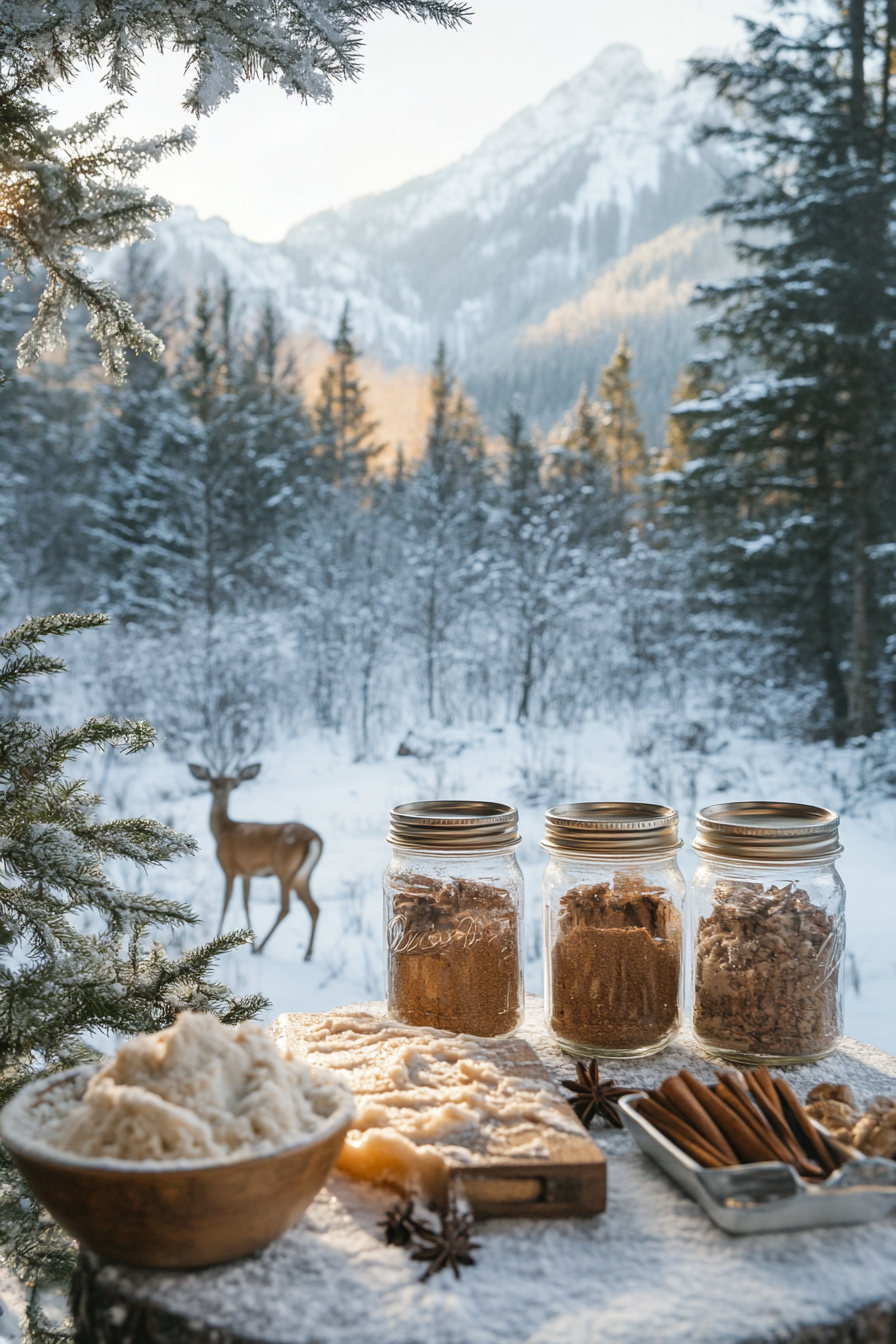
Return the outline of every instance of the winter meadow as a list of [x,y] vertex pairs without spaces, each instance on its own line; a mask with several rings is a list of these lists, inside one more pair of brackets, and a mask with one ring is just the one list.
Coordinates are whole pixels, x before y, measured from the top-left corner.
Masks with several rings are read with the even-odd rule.
[[[848,927],[847,1031],[896,1052],[896,909],[892,842],[896,801],[896,157],[893,5],[780,5],[746,30],[740,54],[701,56],[675,81],[650,71],[635,48],[617,46],[448,168],[300,223],[280,244],[254,243],[145,194],[135,179],[142,165],[189,142],[116,143],[112,119],[55,133],[34,99],[59,76],[35,27],[0,41],[19,73],[2,97],[20,116],[0,159],[0,255],[11,275],[0,296],[0,595],[7,629],[50,612],[106,612],[107,624],[79,631],[38,623],[5,644],[2,806],[11,886],[2,888],[5,957],[22,1019],[5,1044],[7,1093],[41,1060],[55,1068],[122,1034],[166,1022],[184,1004],[214,1005],[228,1020],[382,997],[381,894],[389,807],[421,797],[492,797],[519,806],[527,893],[527,988],[541,992],[540,847],[543,809],[572,799],[629,798],[673,804],[681,813],[687,872],[696,807],[736,797],[813,801],[841,812]],[[231,817],[311,826],[324,843],[310,886],[321,913],[309,961],[310,916],[297,901],[258,957],[239,930],[267,934],[281,907],[275,879],[254,880],[248,917],[237,887],[216,943],[225,885],[209,830],[210,790],[187,766],[230,776],[261,763],[229,799]],[[312,99],[355,58],[297,30],[289,40],[318,63],[284,85]],[[48,1045],[46,988],[92,965],[89,1001],[65,1002]],[[259,6],[250,5],[235,68],[269,57]],[[61,39],[75,59],[102,58],[111,39],[68,21]],[[207,113],[222,93],[200,60],[189,105]],[[462,4],[381,5],[456,25]],[[57,887],[53,930],[41,908],[46,880]],[[35,1253],[31,1224],[16,1243],[22,1266]],[[202,44],[172,21],[158,39]],[[113,74],[125,94],[131,77],[126,59]]]

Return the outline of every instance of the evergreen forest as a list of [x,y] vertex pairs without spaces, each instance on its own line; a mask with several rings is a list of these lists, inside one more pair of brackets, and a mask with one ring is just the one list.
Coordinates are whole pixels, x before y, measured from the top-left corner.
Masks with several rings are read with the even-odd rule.
[[[223,769],[262,747],[266,737],[310,723],[349,734],[357,758],[377,754],[417,720],[563,722],[596,712],[614,696],[687,696],[689,675],[706,661],[694,638],[685,556],[669,533],[661,485],[667,450],[650,456],[639,428],[630,351],[622,334],[615,356],[559,424],[545,434],[508,406],[502,435],[488,433],[440,347],[430,373],[431,414],[422,456],[409,460],[401,445],[386,442],[368,410],[347,306],[315,396],[303,396],[300,374],[275,307],[237,315],[227,286],[194,295],[167,294],[163,278],[140,269],[137,253],[125,293],[140,321],[165,334],[169,357],[136,357],[121,387],[97,376],[91,353],[73,331],[64,359],[11,378],[1,393],[7,407],[0,431],[4,491],[3,560],[8,601],[20,610],[101,609],[113,617],[109,628],[93,637],[106,706],[118,714],[150,718],[176,757],[192,749]],[[22,287],[3,301],[4,357],[9,365],[32,306]]]
[[703,132],[735,163],[712,209],[734,238],[742,269],[732,281],[699,287],[694,302],[705,353],[682,373],[662,444],[646,442],[638,422],[637,354],[621,331],[617,350],[556,425],[527,424],[512,401],[489,429],[452,370],[450,350],[432,351],[429,423],[422,452],[389,440],[370,413],[347,302],[324,374],[311,394],[273,297],[257,312],[242,309],[224,277],[204,290],[177,293],[138,248],[130,249],[116,292],[150,342],[136,343],[124,378],[100,371],[79,308],[67,318],[65,347],[34,364],[33,331],[43,320],[39,272],[0,294],[0,362],[10,375],[0,393],[0,580],[9,613],[100,608],[112,616],[94,672],[110,712],[149,716],[176,757],[192,749],[222,768],[304,722],[348,734],[358,760],[379,752],[419,719],[569,723],[620,704],[659,705],[687,719],[709,704],[764,732],[845,744],[891,726],[896,710],[896,136],[893,111],[894,9],[882,0],[805,11],[779,3],[773,22],[747,24],[748,55],[693,60],[691,75],[712,82],[723,114]]
[[[312,730],[340,736],[358,763],[415,752],[408,740],[422,726],[574,727],[590,720],[641,716],[643,756],[675,743],[699,757],[715,724],[772,739],[872,749],[890,797],[896,792],[896,2],[771,3],[766,22],[747,22],[743,54],[691,61],[691,78],[710,81],[719,113],[702,133],[728,167],[710,214],[722,222],[740,267],[732,280],[697,287],[692,308],[702,355],[682,370],[660,443],[642,432],[637,346],[626,332],[554,425],[529,422],[513,399],[486,424],[442,343],[430,353],[428,421],[422,444],[403,443],[376,421],[348,297],[311,385],[274,296],[247,311],[224,275],[198,289],[178,289],[147,251],[125,250],[117,286],[90,280],[81,250],[141,241],[166,207],[131,181],[149,159],[189,148],[189,135],[118,147],[105,139],[109,116],[63,134],[52,131],[36,95],[76,64],[114,46],[118,93],[132,86],[128,22],[142,41],[174,41],[199,52],[220,38],[182,32],[182,9],[140,38],[141,13],[129,0],[53,49],[43,9],[17,46],[0,30],[0,1092],[95,1054],[98,1039],[169,1023],[180,1007],[207,1007],[229,1022],[253,1015],[267,1002],[208,978],[218,957],[248,940],[235,933],[169,957],[155,935],[199,920],[187,903],[125,890],[104,864],[155,866],[194,852],[194,842],[157,822],[103,818],[98,797],[68,773],[82,751],[141,751],[155,739],[176,762],[202,761],[216,774],[263,756],[266,747]],[[447,25],[467,22],[457,0],[385,0],[337,7],[346,26],[332,52],[302,29],[287,63],[300,98],[355,74],[357,13],[387,9]],[[0,1234],[7,1263],[33,1285],[71,1270],[71,1249],[25,1195],[7,1156],[0,1154]],[[92,716],[78,730],[47,726],[60,716],[39,675],[63,665],[40,651],[47,638],[91,631],[68,642],[79,696]],[[238,40],[227,30],[231,75],[266,68],[282,37],[248,25]],[[226,80],[194,54],[198,112],[226,97]],[[31,1339],[62,1339],[33,1299]]]

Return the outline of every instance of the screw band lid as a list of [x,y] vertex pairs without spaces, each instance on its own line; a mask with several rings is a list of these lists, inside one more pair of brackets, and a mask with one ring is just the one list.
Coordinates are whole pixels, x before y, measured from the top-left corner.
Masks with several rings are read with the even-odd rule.
[[747,801],[710,805],[696,813],[697,835],[692,845],[698,853],[717,857],[777,862],[790,860],[835,858],[843,851],[839,841],[839,815],[830,809],[806,804],[768,801]]
[[678,835],[678,813],[672,808],[657,804],[630,802],[591,802],[561,805],[545,813],[545,834],[541,846],[551,852],[577,854],[585,856],[656,857],[677,851],[682,843]]
[[469,800],[433,800],[415,802],[394,807],[390,813],[389,843],[398,848],[451,852],[478,850],[507,850],[515,848],[520,842],[517,809],[501,803]]

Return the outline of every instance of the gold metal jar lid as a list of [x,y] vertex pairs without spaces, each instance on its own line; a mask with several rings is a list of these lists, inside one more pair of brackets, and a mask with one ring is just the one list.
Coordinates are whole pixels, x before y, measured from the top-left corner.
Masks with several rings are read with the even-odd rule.
[[390,813],[390,831],[387,838],[394,847],[451,852],[470,850],[505,850],[514,848],[520,843],[517,809],[503,804],[484,801],[450,800],[416,802],[395,807]]
[[717,857],[776,862],[792,860],[833,858],[843,852],[839,840],[839,814],[828,809],[810,805],[782,802],[752,801],[717,804],[706,807],[696,814],[697,835],[692,845],[699,853]]
[[585,856],[658,857],[665,853],[676,852],[683,845],[678,836],[678,813],[672,808],[656,804],[624,802],[595,802],[561,805],[545,813],[545,835],[541,846],[551,852],[578,854]]

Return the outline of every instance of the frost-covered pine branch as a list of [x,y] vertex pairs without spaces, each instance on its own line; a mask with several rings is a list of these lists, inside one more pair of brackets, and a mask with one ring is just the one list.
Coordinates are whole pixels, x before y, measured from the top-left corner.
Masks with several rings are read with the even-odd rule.
[[[28,1081],[97,1057],[88,1040],[98,1035],[123,1036],[167,1027],[184,1007],[213,1012],[229,1023],[246,1019],[266,1004],[258,995],[239,999],[209,975],[216,958],[248,940],[249,933],[230,933],[172,959],[150,935],[153,928],[191,926],[198,921],[192,909],[179,903],[122,889],[105,871],[108,860],[126,860],[146,868],[194,851],[195,841],[150,818],[97,820],[98,797],[67,773],[78,754],[91,748],[139,752],[152,745],[155,736],[149,724],[105,717],[89,719],[76,728],[58,730],[13,717],[0,721],[0,1105]],[[72,1267],[72,1246],[31,1198],[6,1150],[0,1147],[0,1257],[31,1286],[66,1277]],[[38,652],[44,638],[97,626],[105,617],[62,615],[27,621],[0,639],[0,690],[13,691],[27,675],[65,670],[61,662]],[[33,1343],[48,1336],[36,1298],[26,1322]]]
[[470,19],[464,0],[229,0],[204,0],[186,5],[163,0],[56,0],[1,0],[0,5],[0,261],[8,272],[4,284],[41,266],[46,285],[34,323],[19,345],[19,365],[29,364],[63,341],[62,323],[69,308],[85,305],[106,371],[118,382],[126,375],[126,349],[158,357],[163,345],[136,318],[111,285],[93,280],[83,262],[83,249],[101,250],[152,238],[152,224],[170,213],[169,203],[138,185],[137,178],[148,163],[193,147],[192,128],[139,141],[112,138],[108,127],[125,105],[119,101],[69,129],[56,129],[41,99],[54,87],[73,79],[80,68],[102,66],[104,83],[114,95],[131,95],[147,48],[183,52],[191,78],[183,103],[196,117],[211,113],[247,80],[261,78],[304,100],[330,101],[335,81],[356,79],[361,72],[362,24],[388,12],[453,27]]

